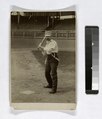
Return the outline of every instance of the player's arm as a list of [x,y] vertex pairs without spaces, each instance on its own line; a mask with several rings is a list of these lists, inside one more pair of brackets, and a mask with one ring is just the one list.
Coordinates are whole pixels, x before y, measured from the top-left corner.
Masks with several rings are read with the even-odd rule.
[[46,53],[45,47],[41,46],[40,45],[39,49],[45,57]]

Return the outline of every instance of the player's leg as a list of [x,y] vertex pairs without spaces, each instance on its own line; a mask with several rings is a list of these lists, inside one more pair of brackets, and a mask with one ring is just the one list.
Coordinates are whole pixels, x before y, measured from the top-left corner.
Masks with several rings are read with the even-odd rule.
[[51,71],[52,83],[52,91],[49,93],[56,93],[57,89],[58,79],[57,74],[57,70],[58,62],[53,62],[49,65],[51,65]]
[[47,88],[52,88],[52,79],[50,74],[51,70],[51,67],[48,61],[47,61],[45,65],[45,76],[48,83],[48,85],[44,87]]

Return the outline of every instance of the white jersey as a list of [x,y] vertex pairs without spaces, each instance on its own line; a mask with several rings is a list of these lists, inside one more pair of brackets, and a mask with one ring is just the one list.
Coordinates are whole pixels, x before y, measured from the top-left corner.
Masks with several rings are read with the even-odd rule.
[[46,47],[45,45],[44,50],[46,53],[46,54],[57,53],[58,53],[58,46],[56,41],[52,39],[51,40],[47,45],[46,43]]

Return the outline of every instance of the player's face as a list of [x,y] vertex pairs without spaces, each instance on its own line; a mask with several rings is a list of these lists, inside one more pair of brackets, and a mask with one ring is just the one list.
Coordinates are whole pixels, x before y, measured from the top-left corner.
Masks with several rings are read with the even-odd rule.
[[46,44],[47,44],[51,41],[46,40]]
[[46,44],[48,44],[50,42],[50,38],[47,38],[46,40]]

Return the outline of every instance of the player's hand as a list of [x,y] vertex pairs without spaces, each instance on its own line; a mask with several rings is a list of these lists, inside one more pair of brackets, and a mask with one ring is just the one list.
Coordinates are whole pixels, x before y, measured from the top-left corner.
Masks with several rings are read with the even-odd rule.
[[38,46],[38,50],[39,50],[43,51],[44,49],[44,47],[40,46]]
[[38,46],[39,49],[41,46],[41,42]]
[[41,42],[38,46],[38,50],[41,50]]

